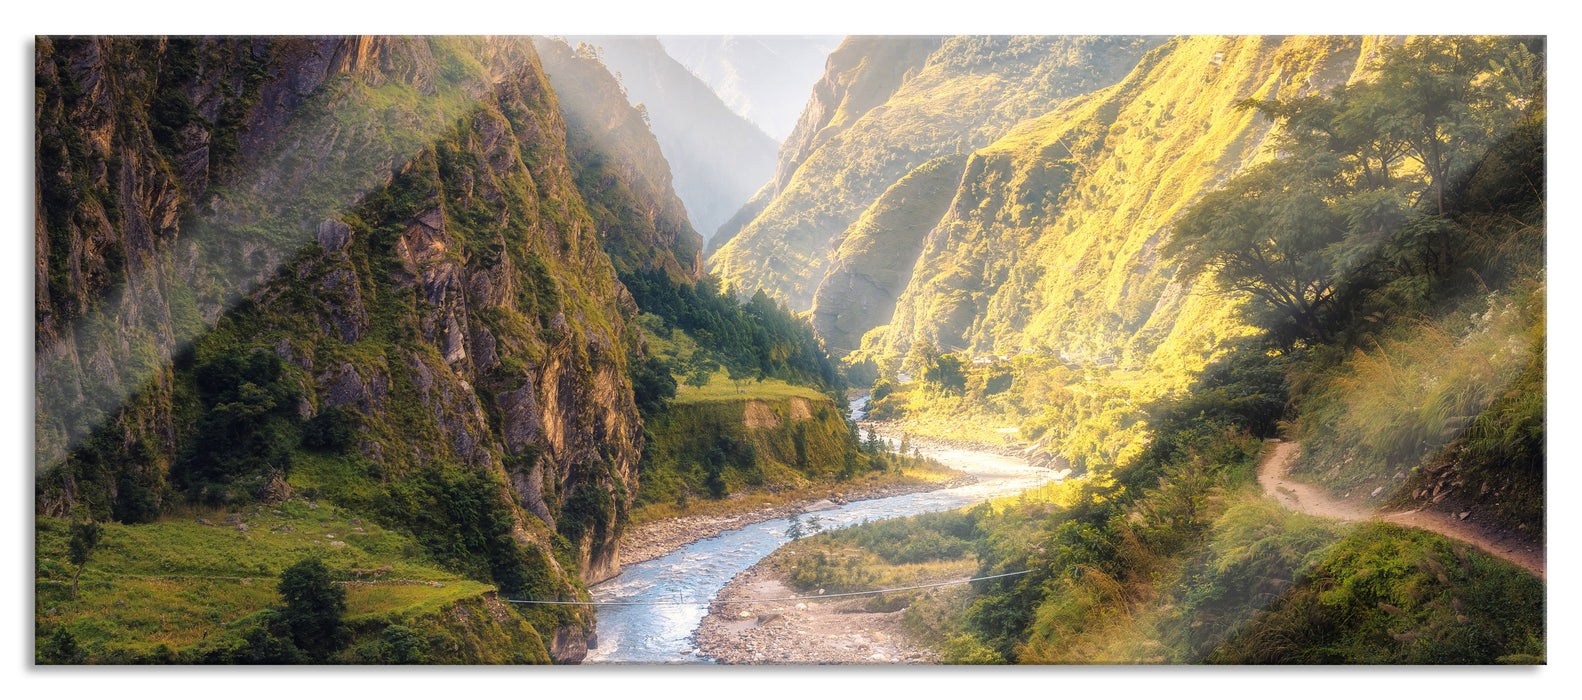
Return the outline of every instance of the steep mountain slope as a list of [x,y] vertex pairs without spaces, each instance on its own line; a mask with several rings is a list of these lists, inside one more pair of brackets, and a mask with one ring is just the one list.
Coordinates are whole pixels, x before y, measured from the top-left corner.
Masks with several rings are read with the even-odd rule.
[[[1022,120],[1048,112],[1062,101],[1108,86],[1126,75],[1140,56],[1159,40],[1124,37],[1028,37],[876,38],[850,37],[833,55],[796,130],[783,146],[774,181],[719,232],[709,266],[724,279],[742,289],[762,288],[798,309],[806,309],[848,229],[875,200],[912,169],[936,157],[970,151],[990,144]],[[723,236],[752,216],[728,242]]]
[[835,355],[840,356],[858,348],[864,332],[890,322],[897,300],[910,280],[913,267],[928,235],[950,205],[968,160],[966,153],[935,158],[913,170],[886,191],[851,227],[838,249],[832,253],[832,265],[817,288],[811,312],[813,321]]
[[1172,357],[1209,354],[1226,338],[1213,335],[1232,327],[1225,305],[1172,284],[1172,270],[1154,254],[1177,212],[1230,176],[1263,157],[1269,122],[1252,112],[1234,110],[1236,101],[1250,97],[1287,99],[1323,90],[1347,79],[1373,43],[1346,38],[1192,37],[1175,39],[1151,53],[1122,84],[1023,124],[1004,138],[974,154],[948,212],[930,234],[890,327],[881,334],[885,354],[905,354],[915,338],[926,338],[939,347],[965,347],[976,353],[1043,346],[1072,358],[1140,363],[1163,343]]
[[641,111],[629,104],[619,82],[593,55],[579,55],[564,41],[538,37],[533,42],[554,85],[567,126],[567,146],[583,199],[593,208],[603,242],[619,272],[626,273],[640,269],[663,269],[690,279],[700,274],[702,239],[688,222],[686,209],[671,187],[671,171]]
[[730,110],[708,86],[669,56],[656,38],[649,36],[567,36],[566,41],[573,47],[584,42],[595,48],[594,56],[618,76],[632,105],[641,105],[673,174],[675,191],[684,203],[693,227],[707,238],[761,186],[773,172],[776,142],[755,126]]
[[733,111],[757,125],[776,141],[784,141],[794,128],[807,101],[810,88],[822,74],[829,54],[841,44],[842,36],[746,35],[709,36],[682,35],[658,37],[666,51],[710,86]]
[[[627,319],[636,312],[598,235],[622,226],[603,217],[647,209],[652,200],[583,202],[560,108],[528,39],[428,38],[40,39],[36,53],[37,125],[36,507],[41,515],[144,522],[177,505],[276,503],[304,490],[413,534],[437,562],[517,594],[575,596],[579,582],[615,572],[617,527],[633,496],[642,432],[625,366],[636,336]],[[557,660],[579,659],[592,621],[580,612],[527,613]]]

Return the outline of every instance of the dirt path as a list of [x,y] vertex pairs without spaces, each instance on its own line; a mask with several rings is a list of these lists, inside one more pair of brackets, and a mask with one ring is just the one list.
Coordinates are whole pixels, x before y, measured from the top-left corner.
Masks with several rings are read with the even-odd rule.
[[1258,467],[1257,479],[1264,492],[1272,496],[1288,509],[1313,515],[1345,521],[1364,521],[1372,519],[1425,530],[1474,545],[1488,553],[1514,563],[1546,581],[1546,554],[1542,547],[1508,534],[1459,519],[1454,514],[1420,509],[1396,512],[1380,513],[1354,503],[1331,497],[1316,486],[1294,480],[1287,475],[1291,463],[1300,452],[1300,444],[1292,442],[1280,442]]

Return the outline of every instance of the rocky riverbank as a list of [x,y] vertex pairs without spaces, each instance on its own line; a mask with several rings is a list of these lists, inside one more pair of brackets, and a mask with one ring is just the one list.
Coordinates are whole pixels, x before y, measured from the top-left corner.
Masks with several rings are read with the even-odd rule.
[[[902,623],[905,609],[892,612],[866,612],[867,596],[803,601],[715,604],[693,637],[697,647],[687,652],[711,658],[722,664],[852,665],[935,664],[939,662],[935,652],[908,640]],[[718,594],[721,599],[758,599],[801,596],[783,584],[760,563],[739,575]]]
[[699,515],[670,518],[642,525],[628,530],[620,539],[620,563],[623,567],[661,557],[694,542],[757,523],[800,513],[815,512],[852,502],[962,486],[974,483],[978,478],[964,474],[944,481],[903,484],[872,485],[853,483],[849,489],[832,494],[829,498],[813,499],[726,515]]
[[864,432],[871,428],[879,435],[893,442],[898,442],[903,434],[910,433],[910,443],[925,452],[947,450],[968,450],[1013,457],[1023,457],[1024,446],[1020,443],[1004,442],[999,443],[961,438],[946,438],[924,434],[921,429],[906,421],[858,421],[859,429]]
[[908,421],[857,421],[860,429],[866,431],[871,427],[881,436],[897,442],[903,433],[911,433],[910,442],[926,452],[933,450],[969,450],[1023,459],[1031,465],[1048,469],[1056,473],[1061,478],[1080,476],[1082,472],[1073,468],[1069,460],[1051,450],[1047,439],[1030,445],[1011,439],[999,443],[959,438],[942,438],[917,433],[919,429],[910,425]]

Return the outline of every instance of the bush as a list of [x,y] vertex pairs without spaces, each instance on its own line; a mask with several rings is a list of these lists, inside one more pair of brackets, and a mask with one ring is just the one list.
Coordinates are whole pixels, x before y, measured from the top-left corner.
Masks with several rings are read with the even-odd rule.
[[316,660],[323,660],[346,644],[349,634],[343,620],[346,611],[345,592],[331,577],[329,570],[317,557],[307,557],[282,572],[277,588],[285,604],[280,617],[290,629],[292,641]]
[[57,628],[47,640],[39,646],[37,653],[38,664],[81,664],[87,662],[87,655],[78,644],[74,635],[63,626]]
[[305,424],[303,428],[302,445],[308,448],[329,451],[338,451],[351,446],[357,435],[357,414],[337,405],[322,410]]

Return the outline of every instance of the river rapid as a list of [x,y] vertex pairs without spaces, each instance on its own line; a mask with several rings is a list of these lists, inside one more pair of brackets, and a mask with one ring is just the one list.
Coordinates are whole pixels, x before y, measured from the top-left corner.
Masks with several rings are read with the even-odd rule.
[[[735,577],[790,540],[784,535],[790,521],[781,517],[692,543],[668,555],[627,567],[621,574],[589,589],[593,600],[602,603],[666,603],[661,605],[600,605],[597,618],[597,647],[589,651],[584,663],[712,663],[709,659],[681,653],[693,649],[692,636],[709,610],[697,602],[710,600]],[[923,513],[950,510],[1017,493],[1051,479],[1051,471],[1033,467],[1016,458],[962,449],[924,449],[923,453],[955,469],[978,477],[976,483],[960,487],[856,502],[815,513],[826,529]]]

